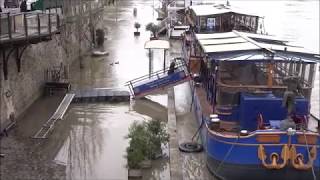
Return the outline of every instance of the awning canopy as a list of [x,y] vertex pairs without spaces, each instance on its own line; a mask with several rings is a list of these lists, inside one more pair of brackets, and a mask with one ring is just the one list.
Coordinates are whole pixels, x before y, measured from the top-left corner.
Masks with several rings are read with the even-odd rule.
[[232,13],[241,14],[249,16],[253,16],[260,17],[257,13],[251,13],[253,12],[248,13],[247,10],[245,10],[238,8],[234,6],[229,6],[222,4],[211,4],[209,5],[195,5],[188,7],[194,12],[196,16],[203,16],[218,15],[228,13]]
[[163,40],[149,40],[151,41],[147,41],[144,46],[145,49],[168,49],[170,48],[170,44],[169,41]]
[[277,38],[273,36],[261,35],[258,34],[244,33],[236,31],[224,33],[202,34],[195,34],[198,43],[201,47],[203,52],[213,59],[217,60],[228,61],[246,61],[250,60],[255,61],[261,61],[270,60],[270,55],[273,54],[273,61],[304,61],[309,63],[312,62],[320,62],[319,53],[313,52],[299,46],[294,46],[287,44],[288,41]]

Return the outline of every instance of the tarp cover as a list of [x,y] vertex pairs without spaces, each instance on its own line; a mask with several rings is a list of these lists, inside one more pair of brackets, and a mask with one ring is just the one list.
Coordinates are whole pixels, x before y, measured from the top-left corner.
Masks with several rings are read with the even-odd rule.
[[188,7],[193,10],[196,16],[203,16],[216,15],[233,12],[233,13],[242,14],[250,16],[259,16],[258,13],[254,12],[250,12],[248,13],[246,9],[244,12],[244,10],[234,6],[229,6],[222,4],[212,4],[208,5],[195,5]]
[[266,52],[271,52],[275,53],[274,60],[278,61],[285,60],[296,60],[294,59],[301,60],[307,62],[314,62],[314,60],[319,61],[319,57],[314,56],[319,54],[306,49],[302,47],[289,45],[286,40],[280,39],[276,37],[264,35],[238,32],[234,30],[235,31],[223,33],[203,34],[196,34],[196,38],[204,53],[209,54],[215,59],[224,60],[259,60],[268,59],[266,56]]

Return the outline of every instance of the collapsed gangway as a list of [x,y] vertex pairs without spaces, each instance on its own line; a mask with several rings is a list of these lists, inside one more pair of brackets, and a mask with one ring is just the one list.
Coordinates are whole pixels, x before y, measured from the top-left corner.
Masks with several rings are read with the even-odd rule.
[[139,98],[147,95],[159,93],[169,88],[180,84],[190,80],[190,76],[187,70],[187,67],[184,60],[181,58],[175,58],[175,64],[176,64],[173,72],[171,73],[167,73],[170,69],[170,67],[157,71],[151,73],[132,80],[127,82],[126,84],[129,88],[131,95],[135,98]]

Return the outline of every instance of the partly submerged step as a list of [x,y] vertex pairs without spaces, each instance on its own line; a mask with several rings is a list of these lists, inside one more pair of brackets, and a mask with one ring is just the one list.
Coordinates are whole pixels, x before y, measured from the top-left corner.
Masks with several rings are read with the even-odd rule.
[[73,100],[73,102],[115,102],[130,101],[130,94],[128,91],[124,90],[115,89],[107,88],[93,88],[95,89],[79,90],[75,91],[75,97]]

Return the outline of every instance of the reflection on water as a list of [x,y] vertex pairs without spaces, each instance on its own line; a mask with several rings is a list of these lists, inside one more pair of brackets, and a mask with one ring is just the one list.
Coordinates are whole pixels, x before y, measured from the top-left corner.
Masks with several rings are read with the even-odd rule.
[[128,145],[128,140],[124,138],[127,134],[128,127],[134,120],[141,121],[150,118],[132,111],[129,112],[129,104],[88,104],[78,104],[73,107],[68,114],[68,116],[65,120],[65,126],[69,126],[70,132],[63,146],[60,150],[55,158],[55,161],[67,165],[67,179],[126,179],[127,177],[125,150]]
[[[128,143],[124,137],[130,124],[135,120],[141,121],[152,118],[166,121],[167,115],[166,109],[167,95],[148,96],[149,100],[158,101],[158,105],[147,100],[136,100],[132,107],[128,104],[76,104],[69,112],[64,122],[70,131],[54,161],[67,165],[67,179],[127,179],[126,160],[123,156]],[[105,46],[110,55],[102,58],[85,57],[82,61],[84,69],[80,69],[80,65],[72,66],[71,80],[74,88],[79,89],[113,87],[123,87],[125,81],[148,74],[148,55],[143,45],[150,38],[150,33],[145,31],[145,26],[148,22],[155,21],[157,16],[152,9],[153,1],[144,1],[140,0],[132,1],[121,0],[118,7],[108,7],[104,13],[104,28],[108,30]],[[319,6],[319,1],[238,1],[232,0],[230,4],[261,12],[266,18],[265,23],[267,31],[272,34],[295,41],[309,49],[319,52]],[[153,178],[164,179],[168,176],[168,161],[155,161],[155,168],[147,173],[147,179]],[[154,51],[153,69],[157,70],[163,68],[163,56],[161,51]],[[140,37],[132,36],[135,30],[133,26],[134,22],[141,22]],[[319,111],[319,95],[313,94],[313,111]],[[178,110],[188,109],[190,102],[181,101],[187,104],[177,104]],[[138,17],[133,17],[133,7],[138,8]],[[319,76],[317,76],[315,86],[319,87]],[[183,100],[183,95],[176,98]],[[318,88],[312,92],[319,92]]]
[[[70,132],[63,146],[57,154],[55,161],[67,165],[67,179],[127,179],[127,172],[126,165],[125,150],[128,145],[128,140],[123,138],[127,135],[129,125],[135,120],[141,121],[145,120],[156,119],[163,121],[167,120],[166,103],[166,95],[152,96],[150,98],[160,103],[150,103],[150,101],[135,101],[131,106],[128,104],[77,104],[69,111],[67,121],[69,122]],[[107,7],[104,13],[103,28],[107,30],[105,45],[105,49],[109,52],[109,56],[99,57],[84,57],[81,61],[81,67],[78,61],[71,68],[71,81],[74,89],[107,88],[124,88],[125,82],[148,73],[148,54],[144,47],[144,43],[150,38],[150,32],[145,32],[145,25],[150,22],[155,21],[157,15],[153,13],[152,5],[153,1],[138,1],[118,1],[118,7]],[[156,168],[149,172],[146,172],[146,176],[149,180],[148,174],[158,174],[156,177],[168,176],[168,161],[164,160],[156,161]],[[156,70],[162,68],[163,62],[163,55],[155,50],[155,55],[153,67]],[[135,21],[141,24],[140,30],[141,34],[138,38],[133,35]],[[138,13],[137,17],[133,17],[133,10],[134,6],[138,9]]]
[[[65,139],[63,145],[58,152],[54,159],[55,162],[66,166],[67,179],[122,179],[127,179],[127,172],[126,165],[125,150],[128,145],[128,140],[124,138],[128,132],[128,128],[133,121],[142,121],[154,119],[163,121],[167,121],[167,112],[166,108],[159,104],[146,99],[147,100],[138,100],[130,105],[126,103],[112,104],[90,104],[86,103],[73,105],[67,115],[64,121],[64,128],[69,131],[68,135]],[[169,167],[167,158],[155,161],[153,165],[154,169],[145,171],[145,178],[158,177],[169,177],[168,172]],[[164,147],[164,152],[168,154],[167,149]]]

